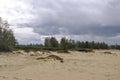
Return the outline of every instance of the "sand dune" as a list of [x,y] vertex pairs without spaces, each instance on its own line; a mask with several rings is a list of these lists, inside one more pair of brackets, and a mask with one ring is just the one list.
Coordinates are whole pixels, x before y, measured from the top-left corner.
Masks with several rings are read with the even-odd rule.
[[[35,52],[37,53],[31,52],[27,53],[23,51],[19,52],[14,52],[14,54],[1,54],[0,57],[0,80],[120,80],[120,51],[116,50],[95,50],[95,52],[86,53],[82,52],[72,51],[71,50],[69,54],[65,54],[53,52],[42,54],[42,52]],[[63,58],[64,62],[64,63],[59,62],[61,61],[55,60],[50,59],[48,60],[36,60],[37,57],[44,57],[50,55],[53,54]],[[113,54],[106,54],[103,52],[110,52]],[[34,55],[31,55],[32,54]]]

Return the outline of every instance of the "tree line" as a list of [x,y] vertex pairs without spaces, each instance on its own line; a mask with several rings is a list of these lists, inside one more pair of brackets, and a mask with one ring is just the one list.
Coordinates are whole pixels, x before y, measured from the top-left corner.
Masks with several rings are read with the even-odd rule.
[[67,52],[69,50],[73,50],[88,49],[120,49],[120,45],[109,45],[104,42],[100,42],[90,41],[92,42],[86,41],[78,41],[70,39],[68,39],[64,37],[63,37],[59,40],[58,40],[54,37],[47,37],[46,39],[45,37],[44,44],[36,44],[22,45],[17,45],[16,48],[18,49],[27,50],[25,51],[33,50],[37,51],[35,50],[48,50],[53,51],[64,50],[62,51]]
[[77,41],[70,39],[64,38],[66,37],[61,38],[61,40],[60,41],[56,41],[58,40],[54,37],[48,37],[50,38],[46,38],[44,44],[45,48],[46,48],[50,49],[48,48],[56,49],[54,48],[59,49],[65,50],[70,49],[77,49],[82,48],[95,49],[109,49],[109,45],[103,42],[97,42],[91,41],[93,42],[84,41],[86,42],[82,41]]

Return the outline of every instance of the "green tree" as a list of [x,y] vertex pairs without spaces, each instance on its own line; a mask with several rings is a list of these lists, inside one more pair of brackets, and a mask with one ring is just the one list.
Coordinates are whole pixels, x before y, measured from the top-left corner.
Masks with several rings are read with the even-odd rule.
[[50,40],[51,49],[52,48],[58,48],[59,44],[56,38],[55,37],[51,37]]
[[44,44],[46,48],[49,48],[50,46],[50,38],[46,37],[48,38],[45,38]]
[[68,41],[64,36],[62,39],[61,37],[60,44],[60,49],[62,49],[66,51],[68,50]]
[[17,43],[17,42],[14,36],[12,31],[9,27],[9,25],[7,21],[2,20],[1,16],[0,18],[0,51],[11,51]]
[[75,40],[70,40],[72,39],[68,40],[68,49],[75,49],[76,44]]
[[56,38],[54,37],[50,37],[52,38],[45,38],[45,40],[44,44],[46,48],[58,48],[59,46],[59,44]]

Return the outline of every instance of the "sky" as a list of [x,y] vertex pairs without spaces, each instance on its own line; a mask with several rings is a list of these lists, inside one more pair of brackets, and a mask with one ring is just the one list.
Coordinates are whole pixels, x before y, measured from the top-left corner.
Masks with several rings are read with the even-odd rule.
[[0,0],[0,15],[3,19],[7,20],[10,25],[11,30],[12,29],[17,40],[20,44],[38,43],[42,43],[44,42],[44,38],[47,37],[51,36],[55,37],[59,40],[61,37],[65,37],[77,40],[84,41],[94,41],[105,42],[109,44],[120,44],[120,0]]

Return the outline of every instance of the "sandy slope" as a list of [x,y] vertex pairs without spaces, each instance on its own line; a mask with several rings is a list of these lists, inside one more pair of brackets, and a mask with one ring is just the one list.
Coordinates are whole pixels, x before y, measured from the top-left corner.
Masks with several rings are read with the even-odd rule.
[[[24,53],[23,51],[21,55],[21,53],[13,54],[0,55],[0,80],[120,80],[120,51],[114,50],[108,50],[114,54],[104,54],[105,50],[96,50],[95,53],[89,53],[79,52],[73,51],[69,53],[71,54],[58,54],[54,52],[51,53],[59,56],[63,58],[64,59],[64,63],[60,63],[59,61],[49,60],[45,61],[41,60],[37,60],[35,59],[39,56],[30,56],[30,53]],[[38,55],[41,56],[47,56],[45,55]]]

